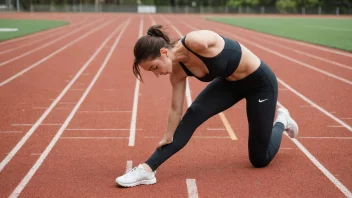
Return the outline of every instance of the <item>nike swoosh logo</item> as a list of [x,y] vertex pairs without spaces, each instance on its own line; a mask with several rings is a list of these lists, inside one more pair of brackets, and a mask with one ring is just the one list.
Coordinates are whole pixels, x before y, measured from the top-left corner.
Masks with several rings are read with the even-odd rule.
[[259,98],[259,103],[261,103],[269,99],[260,100]]

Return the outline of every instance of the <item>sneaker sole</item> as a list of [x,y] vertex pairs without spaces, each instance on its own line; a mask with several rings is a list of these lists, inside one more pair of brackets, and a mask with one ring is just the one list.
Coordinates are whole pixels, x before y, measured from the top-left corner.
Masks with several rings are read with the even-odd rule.
[[143,180],[138,182],[126,184],[122,183],[120,183],[117,181],[115,182],[119,185],[125,187],[134,187],[140,185],[151,185],[156,183],[157,182],[156,178],[154,178],[150,180]]

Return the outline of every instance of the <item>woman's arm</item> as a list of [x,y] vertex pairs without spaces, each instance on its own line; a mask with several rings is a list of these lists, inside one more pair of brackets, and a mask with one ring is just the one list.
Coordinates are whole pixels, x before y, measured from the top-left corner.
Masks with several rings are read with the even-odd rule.
[[175,133],[176,128],[180,121],[183,113],[183,107],[185,94],[186,82],[186,78],[181,78],[183,79],[171,79],[172,89],[172,98],[171,105],[168,118],[168,122],[166,134],[169,137],[173,137],[174,131]]

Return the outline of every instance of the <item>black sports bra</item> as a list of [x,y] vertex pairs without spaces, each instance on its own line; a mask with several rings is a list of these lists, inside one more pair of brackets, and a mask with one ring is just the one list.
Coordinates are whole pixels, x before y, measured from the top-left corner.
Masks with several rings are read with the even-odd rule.
[[[204,76],[200,78],[196,76],[195,77],[201,81],[205,82],[209,82],[216,78],[226,78],[235,72],[239,64],[242,55],[242,51],[240,45],[237,41],[234,41],[225,37],[221,36],[224,39],[225,43],[223,50],[217,55],[213,57],[205,57],[198,54],[194,52],[189,48],[187,47],[185,42],[186,36],[181,39],[182,43],[185,47],[187,49],[195,55],[205,64],[209,71],[209,73]],[[189,71],[187,67],[182,62],[178,62],[188,76],[194,76],[191,71]]]

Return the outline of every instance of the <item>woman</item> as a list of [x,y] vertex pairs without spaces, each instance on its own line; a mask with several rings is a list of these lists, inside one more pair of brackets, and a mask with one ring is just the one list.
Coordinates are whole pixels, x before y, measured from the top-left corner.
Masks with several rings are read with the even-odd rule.
[[[169,113],[167,131],[152,156],[144,163],[139,165],[124,175],[115,179],[120,186],[130,187],[142,184],[152,184],[156,183],[155,173],[157,168],[164,162],[187,144],[197,127],[211,117],[225,110],[245,98],[246,102],[247,117],[249,126],[249,137],[248,144],[250,161],[254,167],[258,168],[267,166],[278,152],[282,137],[283,131],[287,131],[291,138],[296,138],[298,131],[297,123],[290,117],[288,110],[280,107],[273,127],[277,100],[278,88],[276,76],[267,65],[243,45],[237,42],[221,36],[209,30],[200,30],[191,32],[179,41],[171,42],[169,38],[162,30],[162,26],[157,25],[149,28],[148,33],[138,40],[134,48],[135,61],[133,67],[134,75],[142,81],[139,67],[147,71],[153,72],[156,76],[169,74],[172,87],[172,105]],[[183,105],[187,76],[193,76],[204,82],[210,82],[207,86],[198,96],[182,117]]]

